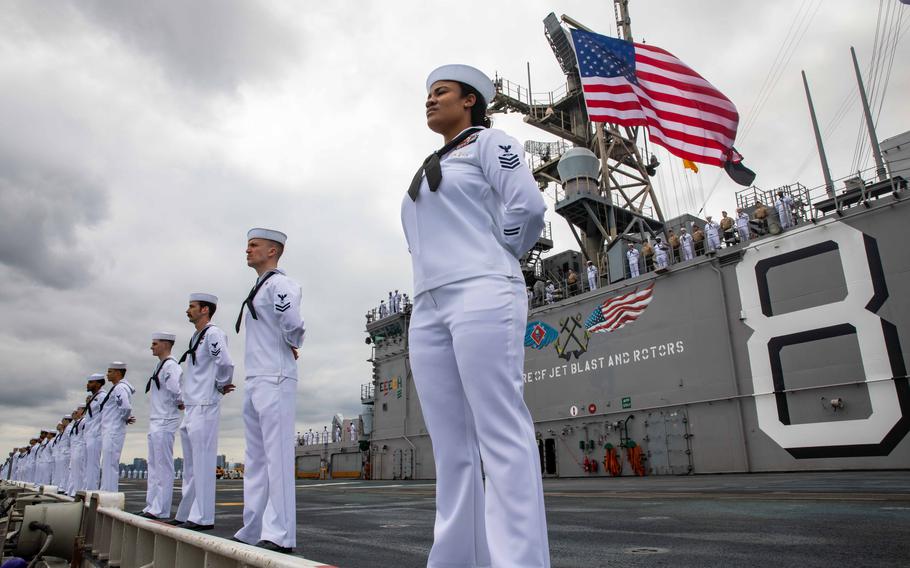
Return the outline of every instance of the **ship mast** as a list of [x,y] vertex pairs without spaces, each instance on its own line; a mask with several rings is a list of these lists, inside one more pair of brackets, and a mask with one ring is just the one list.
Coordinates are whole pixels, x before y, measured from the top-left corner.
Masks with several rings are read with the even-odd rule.
[[[547,93],[531,93],[530,88],[496,77],[497,94],[490,105],[491,112],[521,112],[526,122],[560,138],[556,143],[527,142],[525,150],[532,154],[531,164],[534,175],[542,191],[555,186],[555,212],[565,218],[585,258],[594,262],[612,282],[624,278],[623,247],[615,246],[623,240],[640,241],[663,231],[664,217],[651,181],[658,163],[654,156],[646,157],[638,146],[639,129],[590,121],[586,110],[579,73],[571,38],[564,24],[575,28],[592,31],[566,14],[558,18],[551,12],[544,20],[545,35],[567,79],[563,88]],[[570,157],[583,159],[591,155],[597,162],[596,171],[585,173],[575,166],[561,169],[577,177],[568,180],[557,168],[564,154],[572,149]],[[622,39],[631,41],[631,22],[628,11],[628,0],[614,0],[617,30]]]

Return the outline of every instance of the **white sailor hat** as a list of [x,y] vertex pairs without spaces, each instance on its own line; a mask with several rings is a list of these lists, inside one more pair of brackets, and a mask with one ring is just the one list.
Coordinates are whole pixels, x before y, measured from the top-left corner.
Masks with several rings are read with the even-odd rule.
[[175,342],[176,340],[176,335],[171,333],[163,332],[156,332],[152,334],[152,340],[162,340],[166,341]]
[[251,228],[247,234],[247,239],[255,239],[253,238],[265,239],[280,243],[281,245],[285,245],[288,236],[284,233],[276,230],[261,228]]
[[104,382],[106,381],[106,377],[104,374],[98,373],[93,373],[86,379],[89,381],[97,381]]
[[86,406],[85,404],[79,404],[81,405],[77,406],[76,410],[83,410],[87,407]]
[[51,433],[51,431],[49,430],[44,429],[40,430],[40,433]]
[[432,71],[427,78],[426,85],[427,92],[429,92],[433,84],[438,81],[443,80],[455,81],[467,84],[477,90],[484,99],[488,106],[495,94],[495,88],[493,83],[487,75],[481,71],[471,66],[460,64],[450,64],[441,66]]
[[205,302],[217,305],[218,299],[216,295],[205,293],[191,293],[189,297],[189,301]]
[[128,365],[124,362],[118,361],[113,361],[115,362],[111,362],[108,366],[108,369],[121,370],[126,370]]
[[71,414],[67,414],[62,417],[63,420],[72,420],[72,416]]

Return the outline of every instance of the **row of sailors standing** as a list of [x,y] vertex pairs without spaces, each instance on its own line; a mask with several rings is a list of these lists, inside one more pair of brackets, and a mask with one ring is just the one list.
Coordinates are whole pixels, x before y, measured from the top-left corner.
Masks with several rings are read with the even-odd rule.
[[[246,448],[245,461],[243,526],[233,538],[272,551],[291,552],[296,543],[294,436],[298,351],[306,332],[300,313],[301,287],[277,267],[287,236],[276,230],[254,228],[247,233],[247,263],[259,276],[242,306],[234,329],[239,333],[242,321],[246,323],[245,362],[246,373],[243,414]],[[163,332],[152,334],[151,352],[159,361],[144,388],[150,399],[148,443],[148,481],[146,507],[138,515],[163,521],[171,515],[174,476],[173,443],[179,430],[184,458],[184,476],[181,501],[170,524],[197,531],[214,529],[216,460],[221,398],[233,391],[234,364],[229,353],[226,333],[210,321],[217,310],[218,297],[207,293],[191,293],[186,315],[195,330],[179,362],[171,354],[177,335]],[[4,478],[40,484],[54,484],[71,496],[81,490],[118,491],[120,457],[128,425],[133,423],[131,399],[136,389],[125,380],[127,365],[121,362],[110,363],[107,376],[96,374],[87,378],[87,401],[58,424],[57,435],[47,432],[11,454],[1,473]],[[108,379],[114,385],[107,391],[102,388]]]
[[[655,237],[654,243],[646,242],[638,249],[635,244],[630,242],[626,254],[630,278],[640,276],[642,264],[647,271],[666,268],[671,262],[688,261],[705,254],[712,254],[723,246],[728,247],[747,242],[753,238],[768,231],[768,210],[759,200],[751,216],[742,208],[738,208],[736,219],[730,217],[726,211],[722,211],[722,217],[719,223],[714,221],[712,216],[707,216],[703,228],[693,221],[691,234],[685,227],[680,227],[678,236],[670,229],[666,242],[661,236]],[[782,231],[794,226],[798,220],[794,217],[793,198],[780,192],[775,203]]]
[[[56,485],[61,492],[73,495],[79,490],[116,491],[118,486],[120,458],[126,432],[126,426],[135,422],[132,412],[131,399],[136,389],[125,379],[127,365],[119,360],[110,364],[106,375],[94,374],[87,379],[87,402],[63,417],[54,430],[41,430],[39,437],[30,439],[30,445],[13,450],[2,468],[3,478],[45,485]],[[107,392],[101,388],[109,379],[113,386]]]
[[[336,423],[333,431],[329,431],[328,426],[324,426],[323,432],[315,431],[311,429],[303,433],[298,433],[298,445],[304,446],[343,442],[344,438],[342,427]],[[344,430],[347,430],[348,438],[351,443],[358,441],[358,427],[356,421],[351,420],[349,424]]]
[[393,292],[389,291],[388,301],[382,299],[378,306],[367,312],[366,317],[368,323],[399,313],[409,311],[412,302],[406,293],[400,293],[397,289]]

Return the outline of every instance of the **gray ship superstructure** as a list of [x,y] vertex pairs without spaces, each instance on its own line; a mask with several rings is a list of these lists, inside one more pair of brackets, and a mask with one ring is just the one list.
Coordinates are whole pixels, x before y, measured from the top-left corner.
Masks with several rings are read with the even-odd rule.
[[[781,192],[794,200],[792,228],[769,206],[767,218],[751,220],[752,239],[711,251],[701,247],[694,260],[682,261],[677,250],[669,267],[656,270],[644,263],[640,277],[630,277],[625,251],[629,242],[638,247],[669,231],[704,223],[691,214],[665,220],[649,181],[657,165],[636,147],[637,131],[588,123],[572,57],[561,23],[551,14],[545,21],[546,35],[567,77],[566,88],[541,100],[498,78],[493,109],[523,112],[526,121],[564,139],[560,143],[526,143],[532,169],[543,190],[556,186],[554,211],[567,220],[580,249],[552,254],[553,242],[548,229],[522,263],[532,297],[525,339],[524,396],[535,422],[543,475],[564,477],[708,473],[910,468],[910,394],[906,366],[910,356],[910,253],[903,237],[909,216],[910,132],[881,142],[875,171],[833,183],[821,151],[826,185],[810,190],[798,183],[768,191],[752,187],[737,193],[737,205],[751,215]],[[359,439],[298,446],[298,476],[309,477],[347,477],[360,462],[359,476],[375,479],[435,479],[433,455],[408,361],[409,305],[396,313],[367,315],[366,331],[372,351],[373,380],[362,386]],[[599,268],[599,288],[589,291],[584,273],[586,259]],[[578,285],[567,284],[569,268],[578,273]],[[554,283],[555,290],[542,291],[546,281]],[[628,23],[626,15],[618,12],[618,24]],[[628,39],[627,24],[619,32]]]

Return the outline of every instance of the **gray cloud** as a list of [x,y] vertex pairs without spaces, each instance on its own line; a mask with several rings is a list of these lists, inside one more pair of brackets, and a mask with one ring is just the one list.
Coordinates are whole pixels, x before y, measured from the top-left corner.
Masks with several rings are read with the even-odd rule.
[[240,0],[205,0],[190,2],[171,0],[151,2],[108,2],[100,0],[81,0],[74,4],[87,18],[115,36],[121,44],[155,61],[157,67],[176,82],[206,91],[223,91],[234,93],[241,85],[273,76],[288,64],[300,65],[303,52],[301,35],[265,3]]
[[92,280],[92,270],[95,265],[92,252],[79,243],[78,228],[94,225],[106,216],[108,205],[106,191],[97,180],[87,179],[82,172],[65,167],[41,166],[13,153],[1,152],[0,157],[0,263],[20,271],[24,278],[55,288],[66,288],[83,285]]

